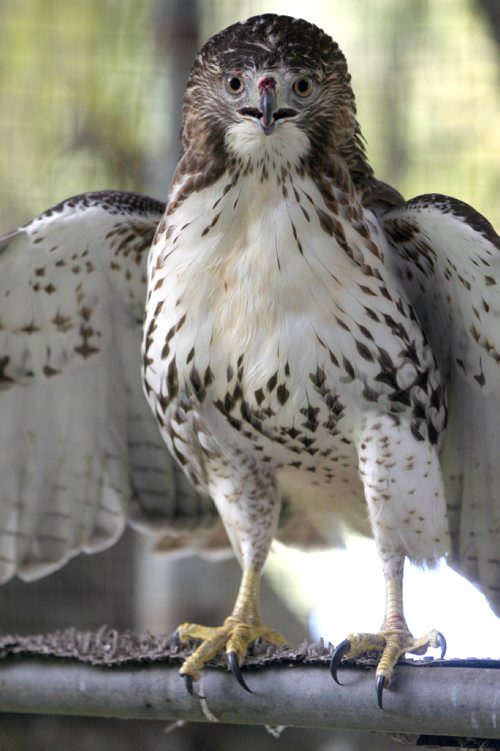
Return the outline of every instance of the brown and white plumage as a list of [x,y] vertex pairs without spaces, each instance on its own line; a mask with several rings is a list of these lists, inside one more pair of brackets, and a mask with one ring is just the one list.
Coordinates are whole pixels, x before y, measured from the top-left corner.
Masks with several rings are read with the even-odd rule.
[[[47,482],[56,466],[64,482],[54,484],[69,531],[80,513],[68,512],[67,472],[73,477],[72,510],[88,497],[79,476],[89,451],[106,483],[92,482],[94,510],[112,499],[112,523],[106,526],[93,511],[49,558],[53,567],[78,550],[102,546],[120,533],[130,496],[147,496],[150,477],[155,476],[153,512],[164,517],[160,494],[166,489],[165,526],[174,520],[172,488],[181,482],[186,520],[210,519],[212,497],[244,572],[236,607],[222,628],[209,630],[186,623],[180,635],[204,640],[182,672],[195,679],[208,656],[225,645],[236,673],[249,641],[259,635],[279,643],[281,637],[262,625],[258,607],[258,583],[286,496],[287,516],[335,545],[346,526],[374,535],[387,583],[388,603],[383,627],[379,635],[353,635],[348,644],[352,654],[376,647],[382,655],[379,673],[382,688],[399,654],[440,642],[434,633],[414,640],[403,619],[401,589],[404,558],[430,564],[451,550],[450,562],[479,585],[500,613],[499,428],[499,239],[489,224],[468,206],[443,196],[423,196],[406,203],[396,191],[375,179],[364,153],[346,61],[335,42],[308,22],[268,14],[228,28],[208,41],[195,60],[184,103],[183,152],[151,251],[143,344],[143,377],[146,394],[164,440],[198,497],[186,487],[169,459],[127,378],[138,355],[139,310],[145,293],[142,266],[143,252],[162,213],[157,204],[99,197],[82,211],[72,205],[5,239],[1,320],[10,319],[9,360],[3,360],[2,382],[23,435],[35,436],[37,462]],[[13,474],[14,456],[4,453],[10,485],[7,519],[20,519],[18,508],[27,502],[44,510],[51,486],[32,493],[23,465]],[[58,381],[63,384],[60,423],[37,423],[21,392],[37,401]],[[128,403],[148,436],[138,446],[126,447]],[[142,470],[144,456],[155,466],[143,488],[131,490],[129,469]],[[8,298],[18,278],[28,288],[31,310]],[[34,257],[37,231],[43,239],[45,278],[39,282]],[[111,418],[104,421],[86,383],[94,378]],[[54,447],[76,434],[67,428],[82,420],[81,449],[66,442],[64,452]],[[54,329],[59,309],[75,324],[66,333]],[[79,294],[98,311],[90,322],[82,315]],[[26,371],[36,355],[39,369],[26,379]],[[84,275],[75,300],[78,281],[72,264]],[[9,552],[23,573],[22,555]],[[30,531],[31,548],[44,542]],[[41,429],[54,437],[49,441],[39,439]],[[64,262],[65,277],[52,259]]]
[[81,551],[94,552],[110,545],[118,538],[130,518],[143,527],[182,524],[183,509],[189,523],[190,512],[200,511],[200,523],[208,523],[213,515],[211,502],[195,495],[166,452],[144,398],[140,381],[140,345],[145,289],[146,257],[164,207],[159,202],[137,194],[109,191],[84,194],[67,200],[0,240],[0,412],[0,580],[5,581],[15,574],[29,580],[51,572]]
[[[220,630],[185,624],[180,636],[201,638],[203,644],[183,667],[182,674],[195,679],[208,655],[223,642],[234,665],[243,658],[248,640],[237,630],[251,623],[263,629],[256,604],[257,580],[276,530],[282,492],[328,536],[345,523],[362,530],[369,519],[387,581],[387,609],[379,635],[352,635],[333,659],[333,675],[343,650],[353,655],[376,648],[382,655],[377,673],[379,702],[399,654],[443,643],[436,631],[414,640],[404,620],[401,589],[405,557],[430,564],[451,550],[444,482],[448,488],[454,561],[459,567],[483,548],[474,575],[494,602],[498,592],[498,558],[490,543],[498,538],[498,505],[492,460],[460,470],[456,463],[471,430],[457,423],[444,444],[447,390],[455,412],[460,379],[466,380],[473,417],[487,433],[483,439],[493,456],[499,445],[494,418],[484,419],[487,393],[493,400],[486,409],[499,413],[495,392],[499,373],[494,330],[497,322],[495,234],[470,209],[465,228],[456,203],[438,196],[406,203],[394,190],[377,182],[364,154],[346,63],[335,42],[310,23],[266,14],[226,29],[207,42],[195,61],[184,101],[183,148],[164,219],[158,229],[151,253],[144,341],[144,383],[167,444],[196,488],[212,495],[243,569],[242,587],[233,612]],[[471,472],[478,484],[468,516],[476,521],[474,550],[459,514]]]
[[500,615],[500,573],[499,550],[500,520],[500,429],[499,425],[500,393],[500,239],[489,222],[467,204],[444,195],[422,195],[383,216],[383,226],[390,245],[395,251],[392,262],[411,300],[437,360],[446,388],[448,407],[448,419],[441,452],[451,540],[451,565],[481,588],[496,612]]

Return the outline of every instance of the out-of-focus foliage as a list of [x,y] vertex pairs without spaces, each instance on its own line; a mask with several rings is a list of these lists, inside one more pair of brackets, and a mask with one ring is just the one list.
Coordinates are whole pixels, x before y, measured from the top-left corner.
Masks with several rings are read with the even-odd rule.
[[150,0],[3,0],[0,4],[0,198],[0,226],[5,229],[19,221],[28,219],[39,211],[62,198],[85,190],[112,187],[141,190],[144,186],[143,177],[152,140],[158,140],[155,98],[156,73],[153,51]]
[[[176,79],[175,55],[168,70],[156,29],[157,9],[168,6],[171,0],[1,0],[0,9],[0,231],[28,218],[57,200],[80,191],[110,187],[158,191],[159,184],[164,198],[168,179],[164,153],[167,140],[166,93]],[[339,0],[334,2],[289,0],[197,0],[202,20],[202,39],[230,22],[259,12],[273,11],[302,16],[326,28],[344,49],[352,73],[361,123],[371,160],[379,176],[394,184],[407,196],[430,191],[450,193],[472,203],[495,223],[500,225],[500,209],[496,200],[500,179],[500,100],[498,51],[474,0]],[[151,171],[162,174],[152,188]]]

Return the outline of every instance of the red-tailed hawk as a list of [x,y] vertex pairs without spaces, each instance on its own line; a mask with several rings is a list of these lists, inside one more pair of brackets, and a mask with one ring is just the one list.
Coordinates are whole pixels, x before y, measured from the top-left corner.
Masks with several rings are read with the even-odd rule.
[[[233,612],[219,629],[183,624],[179,638],[202,641],[180,670],[190,684],[210,657],[224,648],[237,679],[249,644],[259,637],[281,645],[283,637],[261,623],[258,582],[285,503],[290,539],[321,538],[334,543],[345,526],[374,536],[386,582],[386,613],[379,634],[351,634],[332,656],[333,677],[342,656],[378,651],[377,688],[379,703],[400,655],[445,644],[437,630],[415,639],[404,621],[402,598],[404,558],[431,565],[442,556],[479,586],[500,613],[500,461],[500,344],[499,239],[488,221],[466,204],[446,196],[426,195],[408,201],[375,178],[365,155],[345,58],[330,36],[306,21],[268,14],[229,27],[206,42],[195,61],[185,95],[181,155],[166,210],[152,199],[111,191],[72,198],[2,239],[0,287],[2,420],[1,440],[0,574],[4,580],[17,573],[27,579],[47,573],[81,550],[92,551],[113,543],[129,517],[137,524],[184,531],[214,524],[214,503],[244,574]],[[145,288],[145,257],[159,221],[149,258],[148,288],[143,339],[143,383],[153,418],[140,391],[139,344]]]

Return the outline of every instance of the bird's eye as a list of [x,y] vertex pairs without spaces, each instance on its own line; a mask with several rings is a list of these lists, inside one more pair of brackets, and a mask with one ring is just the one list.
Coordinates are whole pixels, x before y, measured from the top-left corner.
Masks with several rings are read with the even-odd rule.
[[242,93],[244,89],[244,82],[240,77],[232,75],[227,78],[225,86],[228,93],[235,95]]
[[313,82],[311,78],[307,77],[301,77],[296,80],[293,85],[293,89],[294,93],[300,97],[308,97],[312,92],[313,86]]

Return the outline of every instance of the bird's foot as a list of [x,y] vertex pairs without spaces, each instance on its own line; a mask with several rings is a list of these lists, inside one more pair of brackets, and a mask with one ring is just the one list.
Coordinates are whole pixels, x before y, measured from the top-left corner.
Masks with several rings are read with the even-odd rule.
[[390,685],[396,663],[406,653],[421,655],[425,653],[429,647],[441,649],[441,658],[445,656],[446,642],[443,635],[435,629],[421,638],[415,638],[406,627],[393,628],[382,628],[378,634],[358,633],[349,635],[334,651],[331,662],[331,675],[338,684],[337,670],[341,661],[344,656],[350,659],[355,659],[366,653],[380,653],[380,657],[376,671],[376,684],[378,705],[382,708],[382,700],[383,690]]
[[192,693],[192,683],[200,678],[200,672],[204,665],[225,647],[229,668],[239,683],[245,690],[250,691],[243,678],[240,670],[250,645],[259,638],[276,646],[284,646],[286,642],[285,638],[278,632],[267,627],[263,623],[249,624],[233,616],[229,616],[221,627],[208,627],[196,624],[185,623],[178,627],[177,633],[180,641],[200,640],[201,644],[194,651],[184,662],[179,672],[185,679],[188,690]]

